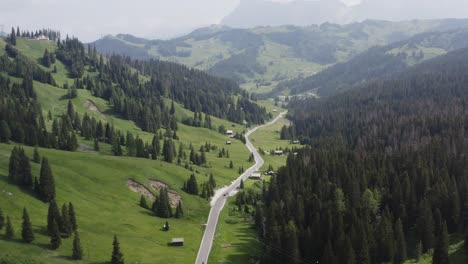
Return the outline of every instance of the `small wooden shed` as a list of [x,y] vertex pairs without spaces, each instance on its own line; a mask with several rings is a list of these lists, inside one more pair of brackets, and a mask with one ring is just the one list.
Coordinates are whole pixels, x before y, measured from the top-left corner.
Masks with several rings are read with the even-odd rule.
[[184,244],[184,238],[172,238],[172,240],[170,244],[172,246],[183,246]]

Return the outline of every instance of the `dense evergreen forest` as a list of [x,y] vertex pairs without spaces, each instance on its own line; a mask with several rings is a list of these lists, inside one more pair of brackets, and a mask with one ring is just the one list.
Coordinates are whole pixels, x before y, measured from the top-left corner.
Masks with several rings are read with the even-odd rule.
[[282,130],[283,138],[295,137],[310,145],[296,155],[289,155],[286,166],[281,168],[264,195],[264,205],[257,208],[257,226],[264,251],[263,263],[367,263],[393,262],[402,263],[409,257],[418,259],[421,254],[433,250],[433,263],[449,263],[448,248],[448,234],[464,235],[468,230],[468,103],[468,49],[462,49],[423,63],[403,74],[397,75],[387,80],[375,81],[357,89],[322,100],[297,101],[291,104],[293,126]]

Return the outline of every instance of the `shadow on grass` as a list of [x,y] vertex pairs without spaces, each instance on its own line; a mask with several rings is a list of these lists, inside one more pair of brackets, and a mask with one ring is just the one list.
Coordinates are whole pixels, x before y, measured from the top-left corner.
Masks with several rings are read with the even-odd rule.
[[29,189],[25,188],[9,183],[7,175],[0,174],[0,191],[4,191],[2,190],[4,186],[10,185],[18,187],[21,192],[30,196],[40,201],[33,189]]

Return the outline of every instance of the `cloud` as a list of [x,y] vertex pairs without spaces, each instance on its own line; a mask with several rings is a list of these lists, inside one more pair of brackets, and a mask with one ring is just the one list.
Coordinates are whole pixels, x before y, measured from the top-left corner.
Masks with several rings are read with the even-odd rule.
[[220,22],[223,16],[231,11],[237,5],[238,0],[140,0],[8,0],[2,0],[0,6],[0,23],[8,27],[17,25],[25,29],[33,30],[45,27],[61,30],[66,34],[72,34],[86,41],[90,41],[106,34],[129,33],[145,37],[169,37],[202,26]]

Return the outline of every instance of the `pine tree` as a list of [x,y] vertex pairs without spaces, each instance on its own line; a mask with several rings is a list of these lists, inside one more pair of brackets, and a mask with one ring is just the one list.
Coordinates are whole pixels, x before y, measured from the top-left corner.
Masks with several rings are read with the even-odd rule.
[[188,181],[187,180],[185,187],[186,185],[185,191],[190,194],[197,195],[199,194],[198,185],[195,175],[192,173]]
[[42,62],[43,65],[48,68],[51,66],[51,57],[49,52],[47,48],[46,48],[43,55]]
[[162,188],[164,189],[161,189],[158,199],[157,198],[156,216],[163,218],[168,218],[172,217],[172,210],[170,206],[168,193],[167,188]]
[[14,230],[9,216],[7,216],[6,227],[6,229],[4,237],[7,241],[8,240],[13,239],[14,235]]
[[244,189],[244,182],[245,181],[241,180],[239,188],[242,189]]
[[11,152],[9,163],[9,170],[8,179],[10,183],[15,184],[17,183],[17,179],[19,172],[18,170],[19,166],[20,159],[19,150],[17,147],[14,147]]
[[99,151],[100,149],[99,144],[97,139],[94,139],[94,151]]
[[141,195],[140,200],[140,205],[142,208],[149,209],[148,206],[147,200],[146,199],[144,195]]
[[397,221],[395,225],[395,241],[396,249],[394,259],[394,263],[402,263],[406,260],[407,256],[406,249],[406,242],[403,230],[403,227],[400,219],[397,219]]
[[5,225],[5,220],[2,209],[0,207],[0,230],[2,230],[4,225]]
[[16,37],[16,33],[14,28],[12,28],[12,29],[9,40],[11,45],[16,45],[17,43]]
[[29,159],[26,155],[24,151],[24,149],[20,148],[19,155],[20,153],[19,166],[17,170],[18,172],[18,184],[23,187],[30,188],[32,188],[33,184],[33,180],[31,172],[31,167]]
[[68,207],[68,211],[69,215],[70,225],[71,231],[77,231],[78,227],[75,210],[73,204],[70,202]]
[[182,218],[184,213],[183,212],[182,204],[180,200],[179,202],[176,209],[175,218]]
[[55,191],[55,182],[49,163],[47,158],[43,156],[40,172],[39,185],[40,183],[40,195],[41,199],[45,202],[49,202],[55,199],[56,194]]
[[39,152],[37,147],[35,147],[34,150],[33,158],[33,162],[38,163],[38,165],[41,161]]
[[343,258],[344,261],[348,264],[354,264],[356,263],[356,259],[355,252],[353,248],[352,244],[349,238],[350,237],[347,237],[345,247],[345,252]]
[[27,243],[31,243],[34,239],[34,235],[33,232],[32,227],[28,213],[26,209],[26,208],[23,209],[23,213],[22,220],[23,218],[22,227],[22,240]]
[[83,256],[83,251],[82,249],[80,240],[78,232],[75,231],[74,235],[73,244],[72,255],[72,259],[77,260],[81,260]]
[[422,242],[420,241],[418,241],[415,248],[415,258],[418,263],[420,260],[420,258],[422,254]]
[[61,224],[60,222],[59,228],[61,232],[61,233],[65,234],[65,237],[69,237],[71,235],[72,227],[71,229],[70,217],[67,205],[64,203],[62,207]]
[[442,224],[440,231],[436,233],[436,239],[433,256],[432,263],[435,264],[446,264],[450,263],[448,249],[449,245],[447,227],[445,220]]
[[124,264],[124,258],[122,253],[120,249],[120,245],[117,236],[114,235],[113,245],[113,249],[110,263],[113,264]]
[[58,249],[61,245],[61,237],[58,224],[55,220],[54,218],[51,225],[51,237],[50,241],[51,245],[51,249],[54,250]]
[[171,102],[170,115],[174,115],[175,114],[175,110],[174,101]]
[[61,218],[59,210],[55,200],[51,200],[53,201],[50,201],[48,209],[47,224],[47,228],[49,235],[53,235],[54,230],[53,228],[53,224],[54,222],[58,224],[59,223],[61,222]]
[[11,131],[9,126],[8,125],[5,120],[2,120],[0,123],[0,142],[5,143],[6,143],[10,140],[12,135],[11,136]]
[[231,170],[234,166],[232,159],[231,161],[230,159],[229,167]]

